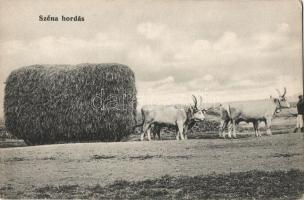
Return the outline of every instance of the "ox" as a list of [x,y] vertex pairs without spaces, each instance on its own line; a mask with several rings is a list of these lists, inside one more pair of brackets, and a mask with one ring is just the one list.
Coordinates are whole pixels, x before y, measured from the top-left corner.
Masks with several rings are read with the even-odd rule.
[[151,105],[143,106],[141,110],[143,119],[143,131],[141,135],[141,141],[143,141],[145,133],[147,133],[148,140],[151,140],[151,136],[150,131],[151,127],[156,126],[158,135],[161,127],[166,126],[174,126],[177,132],[176,137],[177,140],[181,139],[182,140],[187,139],[186,133],[189,127],[193,122],[197,121],[201,121],[205,119],[204,113],[197,105],[197,98],[193,95],[193,99],[194,105],[188,106],[163,105]]
[[285,87],[283,95],[277,90],[279,94],[278,98],[269,97],[270,99],[239,102],[234,102],[221,105],[220,109],[221,115],[221,121],[219,133],[219,136],[225,138],[225,134],[224,131],[227,126],[230,122],[230,126],[228,129],[228,137],[231,138],[231,131],[232,133],[233,138],[236,138],[236,124],[242,121],[247,122],[247,123],[252,122],[254,127],[256,137],[261,136],[258,130],[259,121],[260,122],[264,121],[267,129],[267,135],[272,135],[271,130],[271,124],[273,116],[283,108],[290,108],[290,105],[285,96],[286,94],[286,89]]

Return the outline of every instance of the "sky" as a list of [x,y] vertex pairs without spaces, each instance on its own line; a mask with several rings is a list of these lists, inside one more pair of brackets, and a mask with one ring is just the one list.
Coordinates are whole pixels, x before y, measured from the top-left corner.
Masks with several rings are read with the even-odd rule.
[[[135,72],[139,107],[146,104],[179,104],[190,103],[192,94],[203,96],[204,101],[210,102],[215,101],[221,102],[228,101],[256,99],[262,99],[277,95],[275,89],[282,89],[287,86],[287,95],[299,94],[302,90],[301,31],[301,5],[299,1],[293,0],[246,0],[214,0],[195,1],[169,0],[162,1],[117,0],[86,1],[56,0],[49,1],[29,0],[0,0],[0,104],[3,105],[5,81],[11,71],[20,67],[35,64],[60,64],[103,63],[114,62],[128,65]],[[39,21],[39,15],[56,17],[67,16],[84,16],[85,22],[63,22]],[[3,115],[3,106],[0,106],[0,115]]]

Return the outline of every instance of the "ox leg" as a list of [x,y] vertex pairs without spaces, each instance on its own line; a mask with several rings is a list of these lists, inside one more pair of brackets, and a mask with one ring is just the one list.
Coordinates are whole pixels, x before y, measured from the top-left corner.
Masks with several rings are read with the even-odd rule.
[[160,135],[161,128],[159,128],[157,133],[158,137],[158,140],[161,140]]
[[259,137],[258,128],[258,123],[259,122],[255,121],[254,120],[253,125],[255,133],[255,136],[258,137]]
[[179,128],[179,129],[181,140],[185,140],[185,137],[183,132],[183,128]]
[[231,140],[232,136],[231,138],[231,133],[233,129],[233,122],[232,119],[228,126],[228,138],[230,138]]
[[271,118],[267,118],[266,121],[267,135],[270,136],[272,135],[271,128]]
[[144,131],[144,127],[143,130],[141,134],[140,140],[143,141],[144,139],[145,132]]
[[223,138],[225,138],[226,134],[226,132],[225,132],[227,128],[227,132],[228,138],[231,138],[232,122],[232,120],[228,119],[227,121],[226,119],[223,129]]
[[[141,141],[145,140],[144,139],[145,134],[148,130],[150,125],[151,124],[145,123],[143,125],[143,131],[141,135]],[[149,133],[150,133],[150,132],[149,131]],[[150,139],[151,139],[151,138],[150,137]]]
[[153,140],[155,140],[158,128],[158,126],[154,124],[152,126],[151,124],[150,132],[152,132],[153,136]]
[[151,128],[148,128],[147,133],[148,140],[151,141]]
[[186,125],[183,129],[184,137],[185,135],[185,140],[187,140],[188,139],[187,134],[188,126]]
[[219,136],[220,138],[223,137],[223,133],[222,135],[223,131],[223,127],[224,121],[223,119],[220,123],[219,130]]
[[154,140],[156,139],[156,134],[158,136],[158,140],[160,140],[160,136],[161,126],[156,126],[153,132]]
[[261,137],[261,134],[259,130],[259,120],[257,123],[256,129],[258,137]]
[[233,138],[237,138],[236,133],[236,123],[233,119],[232,124],[233,131],[232,134]]
[[219,133],[219,137],[221,137],[225,138],[225,130],[229,121],[227,120],[222,120],[220,126]]
[[181,140],[185,140],[185,138],[182,130],[181,132],[180,130],[180,134]]
[[180,133],[178,127],[176,125],[176,140],[179,140],[179,135]]
[[183,124],[181,123],[177,123],[178,132],[180,136],[181,140],[185,140],[183,133]]
[[[257,129],[259,137],[262,137],[261,131],[260,133],[258,126]],[[264,122],[266,126],[266,121],[264,121]],[[259,127],[259,123],[258,121],[258,125]]]

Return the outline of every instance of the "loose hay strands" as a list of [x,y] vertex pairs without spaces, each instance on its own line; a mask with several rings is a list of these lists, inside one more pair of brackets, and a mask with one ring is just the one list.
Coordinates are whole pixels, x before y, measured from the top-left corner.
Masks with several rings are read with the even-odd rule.
[[26,143],[34,145],[37,144],[45,144],[63,142],[90,141],[118,141],[131,133],[136,120],[136,90],[134,73],[126,65],[115,64],[81,64],[73,66],[71,65],[34,65],[21,68],[12,72],[6,81],[4,109],[6,122],[5,123],[8,131],[18,138],[24,139]]

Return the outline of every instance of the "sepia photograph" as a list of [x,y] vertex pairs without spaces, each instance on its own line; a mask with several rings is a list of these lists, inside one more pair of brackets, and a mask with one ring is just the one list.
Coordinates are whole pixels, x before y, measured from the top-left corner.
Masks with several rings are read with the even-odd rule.
[[0,199],[240,199],[304,199],[304,164],[303,31],[303,2],[298,0],[45,0],[0,0]]

